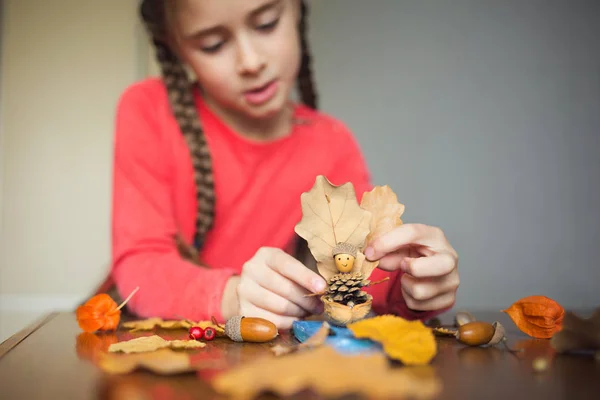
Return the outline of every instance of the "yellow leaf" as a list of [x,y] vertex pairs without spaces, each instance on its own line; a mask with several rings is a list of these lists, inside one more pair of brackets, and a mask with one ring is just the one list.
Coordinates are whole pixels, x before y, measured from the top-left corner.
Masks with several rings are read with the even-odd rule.
[[103,371],[113,374],[124,374],[132,372],[137,369],[145,369],[161,375],[170,375],[193,371],[195,370],[190,361],[190,355],[186,353],[173,351],[169,349],[161,349],[154,352],[138,354],[127,354],[123,355],[119,354],[102,353],[97,364]]
[[376,316],[378,317],[369,318],[353,323],[347,326],[353,333],[355,337],[369,339],[381,343],[385,352],[390,358],[398,360],[407,365],[421,365],[428,364],[437,353],[437,344],[432,330],[424,325],[421,321],[409,321],[397,316],[389,315]]
[[[325,177],[320,175],[316,179],[315,184],[311,190],[301,195],[301,201],[303,218],[295,227],[295,232],[307,241],[309,248],[316,261],[319,273],[326,279],[338,273],[332,253],[334,247],[339,243],[345,242],[357,248],[359,252],[363,249],[371,221],[371,213],[361,208],[358,203],[353,185],[349,182],[339,186],[335,186]],[[360,257],[357,257],[352,272],[360,271],[361,266]]]
[[440,394],[442,384],[431,366],[413,367],[392,367],[384,354],[378,352],[365,355],[343,355],[326,345],[308,351],[296,352],[285,357],[267,356],[242,364],[217,376],[211,383],[218,393],[237,399],[252,399],[264,392],[272,392],[280,396],[291,396],[303,390],[313,390],[321,397],[337,398],[354,394],[362,395],[366,398],[403,398],[428,399]]
[[[383,186],[376,186],[369,192],[364,193],[360,206],[364,209],[370,212],[372,216],[368,235],[366,239],[366,246],[370,245],[373,241],[392,230],[403,223],[401,217],[405,210],[405,206],[398,202],[397,196],[388,185]],[[379,262],[365,261],[361,268],[363,273],[367,278],[377,266]]]
[[144,352],[151,352],[162,348],[191,349],[202,348],[206,346],[206,343],[194,340],[176,340],[168,341],[157,335],[141,337],[122,342],[116,343],[110,345],[108,351],[111,352],[137,353]]

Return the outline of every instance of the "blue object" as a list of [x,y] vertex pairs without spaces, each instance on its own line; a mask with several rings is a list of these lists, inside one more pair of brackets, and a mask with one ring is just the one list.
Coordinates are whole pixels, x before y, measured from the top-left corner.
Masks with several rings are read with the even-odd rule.
[[[333,348],[341,353],[351,354],[377,352],[382,351],[382,347],[379,343],[366,339],[358,339],[354,337],[352,332],[347,328],[338,327],[330,324],[330,336],[326,339],[326,343],[332,346]],[[323,323],[322,321],[293,321],[292,330],[294,335],[298,341],[303,342],[312,336],[320,329]]]

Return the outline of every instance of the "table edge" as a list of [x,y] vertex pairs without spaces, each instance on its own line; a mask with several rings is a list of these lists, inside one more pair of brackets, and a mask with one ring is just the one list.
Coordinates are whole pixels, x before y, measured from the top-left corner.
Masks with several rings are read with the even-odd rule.
[[12,335],[0,344],[0,358],[4,357],[4,356],[20,343],[37,330],[54,318],[60,314],[59,312],[52,312],[47,314],[43,315],[16,333]]

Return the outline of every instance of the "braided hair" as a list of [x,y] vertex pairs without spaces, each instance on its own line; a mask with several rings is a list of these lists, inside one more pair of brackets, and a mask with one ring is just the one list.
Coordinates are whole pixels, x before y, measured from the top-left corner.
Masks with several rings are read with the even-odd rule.
[[[215,197],[211,155],[203,131],[194,99],[195,82],[191,82],[182,63],[168,45],[167,6],[165,0],[142,0],[140,8],[140,14],[154,46],[157,60],[160,67],[162,78],[166,87],[171,108],[177,122],[189,148],[194,169],[194,177],[196,186],[198,206],[196,218],[196,229],[194,239],[194,248],[201,249],[205,236],[212,226],[214,218]],[[308,15],[308,8],[303,0],[301,6],[301,17],[299,28],[302,56],[297,85],[303,103],[312,108],[317,108],[317,100],[313,82],[311,66],[311,57],[306,39],[307,31],[306,19]]]

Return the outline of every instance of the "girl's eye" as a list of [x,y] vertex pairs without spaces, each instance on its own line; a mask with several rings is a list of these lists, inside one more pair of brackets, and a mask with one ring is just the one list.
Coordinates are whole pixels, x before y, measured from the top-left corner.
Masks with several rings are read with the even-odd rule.
[[269,31],[276,27],[280,19],[281,18],[277,18],[267,23],[261,24],[257,26],[257,29],[263,31]]
[[214,53],[216,52],[222,47],[223,43],[224,42],[219,42],[215,44],[210,46],[205,46],[201,47],[201,49],[203,52],[210,53]]

